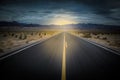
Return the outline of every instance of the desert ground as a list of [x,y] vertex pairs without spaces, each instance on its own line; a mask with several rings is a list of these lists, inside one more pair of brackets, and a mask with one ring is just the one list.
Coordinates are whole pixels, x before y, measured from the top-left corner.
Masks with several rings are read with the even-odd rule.
[[3,53],[9,52],[14,49],[15,51],[15,49],[20,47],[21,46],[34,42],[38,41],[51,36],[55,34],[57,32],[53,31],[7,31],[9,32],[3,31],[5,32],[0,32],[0,51],[1,55]]
[[116,33],[112,32],[114,33],[110,32],[111,33],[107,32],[86,32],[75,31],[71,32],[71,33],[79,37],[81,37],[94,42],[104,46],[112,49],[116,51],[120,52],[120,33]]

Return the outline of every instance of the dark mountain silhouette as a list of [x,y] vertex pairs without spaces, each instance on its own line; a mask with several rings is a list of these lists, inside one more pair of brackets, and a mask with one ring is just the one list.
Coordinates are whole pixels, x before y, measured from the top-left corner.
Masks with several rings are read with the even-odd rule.
[[37,24],[30,24],[24,23],[20,23],[16,21],[11,22],[5,21],[0,21],[0,27],[5,27],[9,26],[10,27],[17,27],[15,26],[19,27],[23,27],[21,26],[26,27],[30,27],[41,26]]
[[52,27],[56,28],[65,27],[67,28],[72,27],[76,29],[87,30],[93,30],[99,29],[103,30],[101,29],[106,30],[120,30],[120,26],[116,25],[108,25],[100,24],[96,24],[86,23],[88,24],[84,23],[73,24],[63,25],[45,25],[35,24],[21,23],[20,23],[16,21],[10,22],[4,21],[0,21],[0,27],[10,27],[8,28],[12,27],[10,28],[15,27],[22,27],[20,28],[25,27],[34,27],[32,28],[37,27],[48,27],[48,28]]
[[118,25],[109,25],[99,24],[95,24],[87,23],[89,24],[82,23],[78,23],[80,24],[70,24],[65,26],[74,26],[75,28],[84,29],[120,29],[120,26]]

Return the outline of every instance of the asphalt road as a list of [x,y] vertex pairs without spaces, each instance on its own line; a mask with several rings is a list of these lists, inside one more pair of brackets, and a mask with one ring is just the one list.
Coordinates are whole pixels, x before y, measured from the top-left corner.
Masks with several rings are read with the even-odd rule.
[[[110,79],[115,80],[120,80],[120,56],[113,53],[97,46],[83,40],[79,38],[74,36],[67,33],[62,33],[60,34],[55,36],[41,43],[24,50],[18,53],[0,61],[0,80],[8,80],[6,79],[13,80],[19,80],[19,79],[23,80],[27,79],[26,80],[32,79],[33,80],[106,80]],[[63,79],[62,77],[63,75]]]

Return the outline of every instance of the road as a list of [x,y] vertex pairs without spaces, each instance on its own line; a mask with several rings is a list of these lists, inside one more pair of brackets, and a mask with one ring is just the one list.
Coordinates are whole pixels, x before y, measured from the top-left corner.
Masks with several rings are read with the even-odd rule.
[[110,79],[115,80],[120,80],[119,74],[120,72],[120,56],[113,53],[102,48],[92,44],[77,37],[67,33],[62,33],[60,34],[55,36],[41,43],[24,50],[16,54],[6,58],[0,61],[0,80],[8,80],[6,79],[17,80],[19,79],[24,80],[49,80],[106,80]]

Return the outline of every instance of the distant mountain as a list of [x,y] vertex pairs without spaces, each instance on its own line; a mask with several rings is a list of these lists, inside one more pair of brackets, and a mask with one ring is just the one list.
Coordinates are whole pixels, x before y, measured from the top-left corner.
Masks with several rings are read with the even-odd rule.
[[26,27],[30,27],[41,26],[37,24],[30,24],[24,23],[20,23],[16,21],[10,22],[4,21],[0,21],[0,27],[5,27],[3,26],[7,27],[7,26],[12,27],[16,27],[16,26],[20,27],[21,26]]
[[34,27],[32,28],[36,27],[40,28],[38,27],[45,28],[56,28],[60,29],[65,28],[71,28],[85,30],[120,30],[120,26],[114,25],[107,25],[99,24],[95,24],[87,23],[89,24],[81,23],[75,24],[61,25],[47,25],[33,24],[24,23],[20,23],[16,21],[10,22],[4,21],[0,21],[0,25],[1,29],[3,27],[13,28],[11,27],[21,27],[19,28],[28,27]]
[[67,27],[72,27],[83,30],[97,30],[95,29],[100,30],[120,30],[120,26],[118,25],[111,25],[97,24],[89,24],[91,23],[86,24],[82,23],[77,23],[79,24],[74,24],[64,25]]

